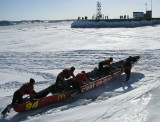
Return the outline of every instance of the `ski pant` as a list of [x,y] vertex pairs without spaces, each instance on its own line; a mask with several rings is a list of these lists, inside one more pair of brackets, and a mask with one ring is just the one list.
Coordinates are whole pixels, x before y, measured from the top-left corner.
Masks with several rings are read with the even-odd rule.
[[23,95],[18,91],[16,91],[13,96],[12,103],[12,105],[19,104],[23,103]]
[[59,77],[57,77],[55,85],[56,90],[59,92],[64,90],[68,90],[69,88],[69,83],[67,81],[63,82]]
[[99,62],[99,69],[100,71],[103,70],[103,62]]
[[125,69],[126,78],[125,82],[126,80],[126,82],[130,79],[131,71],[130,69]]
[[59,92],[63,90],[65,88],[62,86],[62,82],[63,82],[58,76],[56,80],[55,87],[56,91]]

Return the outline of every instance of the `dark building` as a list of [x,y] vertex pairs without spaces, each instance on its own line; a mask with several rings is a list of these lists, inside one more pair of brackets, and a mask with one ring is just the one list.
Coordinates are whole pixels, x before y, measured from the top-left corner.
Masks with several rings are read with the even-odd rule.
[[150,10],[151,11],[146,11],[146,18],[152,18],[152,11]]

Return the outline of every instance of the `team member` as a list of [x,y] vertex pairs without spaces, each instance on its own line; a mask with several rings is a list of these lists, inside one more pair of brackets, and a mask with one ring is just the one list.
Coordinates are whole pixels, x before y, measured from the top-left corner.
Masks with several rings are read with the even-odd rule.
[[29,94],[30,96],[30,101],[33,101],[34,99],[34,94],[36,94],[34,90],[34,86],[33,85],[35,84],[35,80],[32,78],[31,78],[29,83],[26,83],[21,86],[19,90],[18,88],[17,92],[16,90],[13,96],[12,103],[7,106],[2,112],[1,114],[4,115],[12,109],[14,105],[18,104],[22,104],[23,102],[23,95]]
[[81,71],[83,72],[77,74],[74,80],[73,84],[73,88],[78,89],[76,90],[81,91],[80,87],[85,84],[82,82],[87,81],[89,85],[90,82],[87,77],[85,71]]
[[23,95],[29,94],[31,102],[33,100],[35,92],[34,89],[34,87],[35,81],[32,77],[29,82],[30,83],[26,83],[21,86],[20,89],[19,89],[14,93],[12,101],[12,105],[19,104],[23,103]]
[[131,64],[131,57],[127,58],[127,59],[123,64],[123,68],[126,75],[125,83],[126,82],[127,83],[128,82],[130,78],[132,65]]
[[68,87],[68,83],[64,80],[70,78],[72,76],[74,78],[75,78],[74,71],[75,71],[75,67],[70,67],[72,68],[68,69],[67,68],[63,70],[63,71],[58,74],[55,85],[56,89],[56,90],[60,91],[61,90],[66,90]]
[[106,59],[100,62],[99,63],[99,70],[102,71],[103,70],[103,66],[106,65],[107,65],[110,71],[112,71],[111,63],[113,60],[113,58],[111,57],[108,59]]

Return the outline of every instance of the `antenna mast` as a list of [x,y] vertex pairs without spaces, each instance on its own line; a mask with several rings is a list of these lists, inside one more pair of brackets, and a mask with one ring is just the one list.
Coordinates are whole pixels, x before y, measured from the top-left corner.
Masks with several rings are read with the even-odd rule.
[[146,12],[147,10],[147,4],[148,3],[144,4],[146,8]]
[[152,17],[152,0],[151,1],[151,19]]
[[152,10],[152,0],[151,1],[151,12]]
[[101,9],[101,4],[98,0],[97,2],[97,12],[96,19],[100,20],[102,18]]

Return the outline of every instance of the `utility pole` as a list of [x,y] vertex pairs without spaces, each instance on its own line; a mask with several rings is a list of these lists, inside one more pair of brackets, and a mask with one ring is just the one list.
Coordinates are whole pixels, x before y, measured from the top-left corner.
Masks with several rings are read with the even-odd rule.
[[148,3],[144,4],[147,12],[147,4]]
[[151,12],[152,10],[152,0],[151,1]]
[[152,0],[151,1],[151,19],[152,17]]

